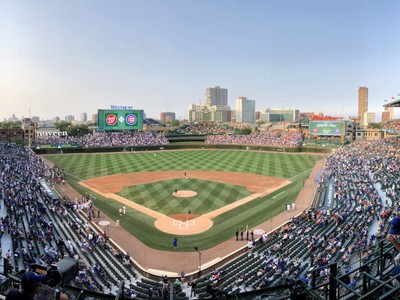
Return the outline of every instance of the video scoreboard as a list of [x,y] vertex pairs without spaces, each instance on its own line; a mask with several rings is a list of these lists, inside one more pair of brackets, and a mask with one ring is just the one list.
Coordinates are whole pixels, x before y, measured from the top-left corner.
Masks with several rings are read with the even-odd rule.
[[101,131],[127,130],[143,130],[143,110],[118,110],[114,109],[108,110],[102,109],[98,111],[98,130]]
[[345,134],[345,122],[343,121],[310,121],[309,124],[309,133],[310,135],[335,136],[341,136]]

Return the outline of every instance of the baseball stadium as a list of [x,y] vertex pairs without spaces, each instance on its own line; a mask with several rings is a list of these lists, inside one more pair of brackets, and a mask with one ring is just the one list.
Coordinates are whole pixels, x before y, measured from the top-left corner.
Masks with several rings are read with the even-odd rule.
[[8,142],[0,143],[2,158],[0,166],[3,273],[0,294],[4,294],[17,283],[28,269],[46,275],[45,285],[49,293],[42,299],[54,299],[48,295],[59,289],[71,299],[369,299],[398,299],[400,292],[396,235],[400,234],[399,169],[399,140],[395,135],[375,140],[364,140],[344,143],[347,125],[342,121],[314,123],[309,128],[309,137],[301,128],[242,134],[238,134],[223,126],[206,124],[185,126],[170,133],[143,130],[144,119],[141,111],[119,111],[99,110],[99,131],[68,136],[60,135],[43,136],[35,139],[30,147]]

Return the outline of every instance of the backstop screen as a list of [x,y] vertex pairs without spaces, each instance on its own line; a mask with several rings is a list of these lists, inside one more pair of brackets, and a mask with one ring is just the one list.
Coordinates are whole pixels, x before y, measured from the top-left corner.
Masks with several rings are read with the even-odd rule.
[[333,136],[341,136],[345,134],[345,126],[344,121],[310,121],[309,124],[309,135]]
[[124,130],[143,130],[143,110],[98,110],[98,131]]

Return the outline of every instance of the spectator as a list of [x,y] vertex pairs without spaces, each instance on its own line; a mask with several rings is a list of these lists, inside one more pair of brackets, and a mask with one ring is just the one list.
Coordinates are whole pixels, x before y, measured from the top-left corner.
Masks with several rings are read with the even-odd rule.
[[[46,280],[46,276],[37,274],[33,272],[27,272],[22,276],[21,281],[21,290],[13,289],[8,292],[6,296],[6,300],[14,300],[33,299],[36,295],[40,293],[41,287],[41,283]],[[62,293],[61,293],[59,299],[64,300],[68,300],[68,296]]]
[[173,248],[176,250],[178,250],[178,239],[176,238],[174,238],[172,244],[173,244]]

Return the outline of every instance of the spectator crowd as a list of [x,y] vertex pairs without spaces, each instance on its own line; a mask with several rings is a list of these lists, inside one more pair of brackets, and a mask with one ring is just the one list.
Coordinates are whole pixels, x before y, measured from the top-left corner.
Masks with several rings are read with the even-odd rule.
[[197,134],[201,135],[216,134],[233,134],[234,132],[234,128],[227,125],[212,124],[206,123],[202,123],[198,124],[190,125],[185,125],[177,129],[173,132],[170,133],[185,134]]
[[383,128],[387,130],[393,131],[399,133],[400,131],[400,119],[396,119],[398,120],[393,120],[386,123]]
[[81,136],[56,136],[36,138],[35,141],[35,146],[41,146],[51,144],[78,144],[86,148],[99,147],[120,147],[139,146],[162,145],[170,144],[164,135],[151,132],[131,131],[121,131],[119,132],[103,132],[91,133]]
[[245,145],[268,146],[291,147],[300,146],[303,140],[303,136],[301,132],[275,131],[266,131],[264,132],[255,133],[247,135],[208,135],[206,138],[205,143],[210,144],[234,144]]

